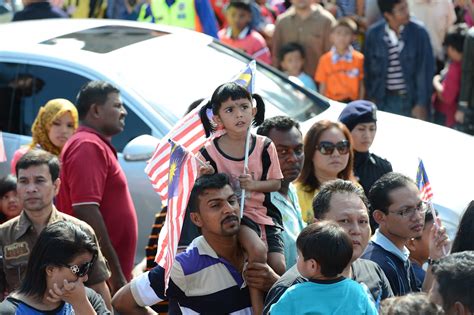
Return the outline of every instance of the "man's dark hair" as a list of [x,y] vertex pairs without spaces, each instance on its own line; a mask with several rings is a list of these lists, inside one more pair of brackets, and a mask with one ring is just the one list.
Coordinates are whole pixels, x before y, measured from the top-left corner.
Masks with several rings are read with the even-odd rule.
[[16,191],[17,185],[17,180],[15,176],[10,174],[0,178],[0,199],[3,198],[4,195],[11,191]]
[[30,168],[28,167],[34,166],[47,165],[53,182],[59,177],[60,167],[60,163],[58,157],[48,152],[41,149],[32,149],[23,155],[18,161],[16,165],[15,170],[18,177],[20,169],[24,170]]
[[352,258],[353,252],[352,240],[342,227],[331,221],[321,221],[309,225],[302,230],[297,239],[296,244],[298,249],[301,253],[305,261],[313,258],[321,267],[321,273],[326,277],[334,277],[341,273],[347,266]]
[[247,0],[230,0],[230,1],[227,6],[226,9],[227,10],[233,7],[234,8],[246,11],[250,13],[252,13],[251,8],[251,2]]
[[79,116],[79,120],[83,120],[86,116],[89,111],[92,104],[103,105],[107,100],[108,95],[111,93],[120,93],[120,90],[116,87],[109,83],[104,81],[90,81],[81,87],[76,99],[76,105],[78,112]]
[[257,134],[268,137],[271,130],[275,129],[279,131],[289,131],[294,127],[300,131],[300,126],[298,122],[292,118],[287,116],[275,116],[267,119],[259,126],[257,130]]
[[373,211],[378,210],[382,211],[383,213],[388,214],[388,209],[392,202],[389,196],[390,192],[394,190],[399,188],[406,187],[411,184],[416,185],[414,181],[409,177],[399,173],[394,172],[390,172],[385,174],[374,183],[369,192],[369,200]]
[[403,0],[377,0],[378,6],[383,17],[384,13],[393,13],[393,10],[395,6],[396,5],[402,1]]
[[459,252],[468,250],[473,251],[474,249],[474,201],[471,201],[468,206],[461,218],[456,235],[452,244],[451,253]]
[[456,24],[449,28],[448,32],[445,37],[443,44],[443,46],[447,47],[450,46],[460,53],[463,53],[465,39],[467,35],[468,27],[465,23],[460,23],[462,24]]
[[46,290],[46,268],[49,266],[55,266],[59,267],[69,265],[77,256],[87,252],[91,253],[95,257],[97,256],[98,248],[89,234],[80,226],[68,221],[59,221],[46,226],[40,234],[31,252],[27,267],[25,276],[20,287],[19,292],[24,294],[42,298]]
[[336,180],[332,180],[325,183],[321,186],[321,189],[314,199],[312,205],[314,213],[314,217],[319,220],[324,220],[325,215],[330,209],[330,203],[333,197],[333,195],[337,193],[342,194],[354,194],[358,196],[362,201],[366,207],[368,213],[369,206],[369,202],[362,189],[354,184],[353,182],[347,180],[337,179]]
[[192,189],[189,199],[188,204],[188,208],[189,212],[199,212],[199,197],[205,190],[212,189],[220,189],[230,184],[229,178],[227,174],[223,173],[216,173],[214,174],[209,174],[203,175],[196,180]]
[[302,45],[296,42],[291,42],[282,46],[278,52],[278,59],[280,63],[282,62],[286,54],[291,53],[297,51],[300,53],[302,58],[305,58],[305,53],[304,49]]
[[474,280],[474,251],[464,251],[462,252],[454,253],[442,258],[433,264],[432,269],[433,274],[438,284],[438,291],[443,300],[443,307],[445,311],[451,308],[455,302],[459,302],[468,308],[471,312],[474,311],[474,292],[473,288]]

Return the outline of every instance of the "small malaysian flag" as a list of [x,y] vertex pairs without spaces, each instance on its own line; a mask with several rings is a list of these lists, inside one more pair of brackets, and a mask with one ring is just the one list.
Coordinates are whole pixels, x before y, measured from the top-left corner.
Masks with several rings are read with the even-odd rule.
[[426,202],[431,203],[432,201],[433,195],[428,177],[422,161],[420,158],[416,177],[416,183],[421,194],[421,199]]

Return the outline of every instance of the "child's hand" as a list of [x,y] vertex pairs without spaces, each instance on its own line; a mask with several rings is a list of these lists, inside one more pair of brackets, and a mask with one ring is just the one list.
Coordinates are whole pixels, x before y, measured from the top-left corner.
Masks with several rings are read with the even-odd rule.
[[84,284],[83,285],[84,278],[78,278],[78,280],[74,282],[68,282],[65,278],[61,289],[56,282],[53,286],[53,289],[49,289],[49,296],[47,296],[47,299],[52,302],[64,301],[74,306],[85,302],[87,299]]
[[437,217],[436,220],[432,227],[430,232],[429,243],[429,252],[430,258],[436,260],[441,258],[447,255],[449,251],[448,249],[449,243],[449,238],[447,234],[446,228],[441,225],[441,220]]
[[253,178],[253,174],[247,174],[249,173],[247,169],[246,172],[243,174],[239,176],[239,180],[241,189],[244,189],[248,191],[252,191],[256,190],[256,182]]
[[199,167],[199,176],[201,176],[207,174],[214,174],[215,172],[214,168],[211,166],[209,161],[207,161],[205,162],[206,166],[202,165]]

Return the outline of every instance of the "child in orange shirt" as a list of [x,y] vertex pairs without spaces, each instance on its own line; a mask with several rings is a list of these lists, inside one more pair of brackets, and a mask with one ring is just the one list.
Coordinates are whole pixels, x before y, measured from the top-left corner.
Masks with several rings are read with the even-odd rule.
[[333,46],[330,51],[325,54],[321,57],[314,77],[319,86],[320,93],[331,99],[343,102],[348,102],[363,98],[364,94],[363,83],[363,70],[364,58],[363,54],[355,50],[351,45],[357,30],[357,27],[354,21],[348,18],[343,18],[338,20],[332,31],[332,35]]

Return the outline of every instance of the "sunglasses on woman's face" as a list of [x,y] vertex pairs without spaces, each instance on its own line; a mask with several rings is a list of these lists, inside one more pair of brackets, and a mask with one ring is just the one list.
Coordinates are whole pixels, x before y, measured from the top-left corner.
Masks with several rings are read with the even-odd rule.
[[90,261],[80,265],[66,265],[71,271],[75,276],[79,277],[83,277],[86,275],[87,275],[94,263],[95,257]]
[[321,141],[316,147],[317,150],[323,155],[329,155],[333,154],[334,150],[337,149],[338,153],[342,155],[348,154],[350,146],[348,141],[347,140],[343,140],[336,143],[334,143],[327,141]]

